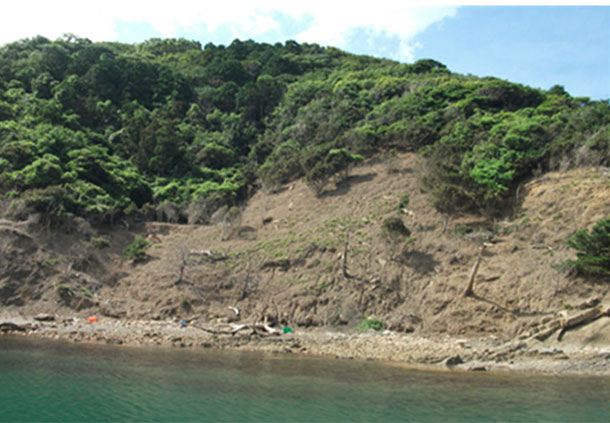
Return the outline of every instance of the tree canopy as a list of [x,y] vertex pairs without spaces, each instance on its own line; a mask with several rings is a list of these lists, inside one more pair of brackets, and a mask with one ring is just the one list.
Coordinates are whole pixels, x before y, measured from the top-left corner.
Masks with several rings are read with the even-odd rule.
[[421,152],[428,161],[425,185],[435,206],[442,211],[496,212],[522,180],[536,171],[588,164],[610,164],[610,107],[607,102],[572,97],[558,84],[545,91],[494,78],[481,78],[453,73],[443,64],[429,58],[410,64],[349,54],[335,48],[289,42],[273,44],[236,40],[227,46],[177,39],[152,39],[136,45],[92,41],[71,35],[52,41],[40,36],[0,46],[0,189],[3,195],[26,199],[33,207],[46,212],[69,212],[103,220],[133,214],[153,219],[164,215],[154,210],[171,203],[182,220],[195,203],[211,212],[222,205],[231,206],[245,200],[259,185],[277,185],[302,176],[316,188],[333,175],[347,172],[349,165],[390,149]]

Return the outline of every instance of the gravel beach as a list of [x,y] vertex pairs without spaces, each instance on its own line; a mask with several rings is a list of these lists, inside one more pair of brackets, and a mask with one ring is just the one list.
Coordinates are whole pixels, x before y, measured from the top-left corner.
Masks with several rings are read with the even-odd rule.
[[522,372],[562,375],[610,375],[610,349],[595,347],[583,348],[566,342],[559,347],[531,339],[503,340],[492,336],[477,338],[459,338],[442,335],[429,337],[413,334],[401,334],[390,331],[338,331],[320,328],[268,335],[255,334],[248,330],[233,334],[212,334],[201,329],[204,325],[197,322],[129,320],[101,318],[93,322],[83,319],[56,316],[46,317],[50,320],[42,321],[26,317],[0,317],[0,328],[5,335],[30,336],[84,343],[113,344],[123,346],[152,346],[182,348],[209,348],[287,354],[304,354],[339,359],[375,360],[397,366],[424,368],[434,370]]

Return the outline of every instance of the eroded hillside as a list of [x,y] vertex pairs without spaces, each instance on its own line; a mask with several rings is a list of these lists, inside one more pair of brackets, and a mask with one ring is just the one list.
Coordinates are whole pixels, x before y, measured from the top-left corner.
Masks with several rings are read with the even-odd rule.
[[[300,180],[272,193],[258,192],[232,221],[220,218],[212,225],[188,225],[147,223],[94,228],[81,218],[71,219],[55,230],[33,216],[21,216],[6,203],[4,210],[12,218],[1,220],[0,297],[5,313],[29,315],[47,311],[64,315],[104,315],[112,317],[165,319],[254,320],[265,319],[295,326],[356,327],[367,315],[381,318],[391,330],[472,335],[485,333],[506,336],[527,333],[559,311],[573,309],[590,300],[610,301],[608,281],[571,276],[557,266],[575,255],[564,240],[577,230],[591,226],[610,211],[610,176],[607,168],[590,168],[545,174],[524,184],[518,191],[518,200],[504,219],[488,220],[478,216],[445,216],[434,210],[420,182],[424,164],[415,154],[405,154],[393,161],[372,159],[352,171],[348,179],[317,196]],[[411,232],[411,236],[393,244],[382,236],[382,221],[398,215]],[[150,241],[145,262],[137,263],[124,259],[123,250],[138,234]],[[475,297],[462,296],[479,249],[484,242],[488,242],[475,282]],[[240,309],[239,317],[229,307]]]

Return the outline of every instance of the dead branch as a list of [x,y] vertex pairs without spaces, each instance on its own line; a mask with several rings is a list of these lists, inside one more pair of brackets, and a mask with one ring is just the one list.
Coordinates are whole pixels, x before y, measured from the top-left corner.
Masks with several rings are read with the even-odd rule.
[[220,326],[218,325],[214,328],[209,328],[195,324],[191,324],[192,326],[205,332],[217,335],[218,334],[224,334],[233,335],[241,331],[246,329],[250,329],[250,325],[245,324],[235,325],[228,324]]
[[246,330],[250,330],[252,334],[267,336],[272,335],[279,336],[281,332],[263,323],[257,323],[253,324],[219,324],[212,328],[201,326],[193,323],[192,326],[205,332],[217,335],[221,334],[234,335],[239,332]]
[[549,337],[556,331],[560,329],[561,325],[560,321],[556,320],[551,322],[544,328],[539,332],[534,335],[534,339],[535,338],[540,341],[543,341]]
[[250,252],[247,252],[247,261],[244,278],[241,286],[238,300],[242,300],[246,298],[250,294],[254,292],[258,288],[259,279],[257,275],[252,276],[251,267],[251,257]]

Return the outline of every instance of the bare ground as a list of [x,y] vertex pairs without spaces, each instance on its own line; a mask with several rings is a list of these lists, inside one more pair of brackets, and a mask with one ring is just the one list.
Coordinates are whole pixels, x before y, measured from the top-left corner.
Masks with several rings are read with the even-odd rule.
[[[130,342],[130,325],[175,327],[181,335],[195,329],[180,329],[175,323],[184,320],[210,323],[263,321],[297,329],[300,348],[293,348],[291,342],[239,337],[226,342],[231,348],[287,348],[294,352],[431,364],[458,355],[466,363],[459,366],[495,368],[491,363],[503,362],[517,368],[522,360],[531,364],[542,358],[556,363],[550,367],[580,371],[577,362],[592,359],[606,375],[610,345],[610,317],[602,316],[592,324],[570,330],[558,342],[556,333],[540,342],[534,337],[555,321],[610,302],[609,281],[571,276],[557,266],[574,256],[564,240],[578,229],[591,226],[610,211],[610,177],[607,169],[595,168],[549,173],[524,184],[506,218],[492,220],[474,216],[445,217],[434,210],[420,187],[421,165],[415,155],[406,154],[396,163],[370,162],[353,170],[350,177],[317,197],[300,181],[285,187],[278,193],[258,192],[243,209],[240,220],[203,226],[149,223],[127,227],[92,227],[82,219],[74,219],[58,229],[50,230],[34,218],[18,220],[8,209],[0,223],[0,301],[3,319],[20,316],[29,319],[40,312],[83,319],[94,314],[112,328],[117,327],[116,338],[126,343],[141,343],[141,336]],[[412,233],[410,241],[390,245],[381,237],[381,221],[399,214]],[[139,233],[151,241],[146,262],[135,264],[122,258],[123,248]],[[471,297],[462,296],[480,244],[491,242],[484,254]],[[384,336],[354,330],[368,315],[380,318],[391,332]],[[71,322],[64,331],[39,322],[38,334],[85,339]],[[224,347],[225,340],[209,341],[199,332],[194,340],[180,343]],[[406,193],[409,197],[408,205],[400,211],[397,205]],[[521,344],[527,344],[503,355],[497,353]],[[425,352],[411,353],[415,346]],[[101,331],[92,331],[92,341]],[[238,308],[239,317],[229,307]]]

